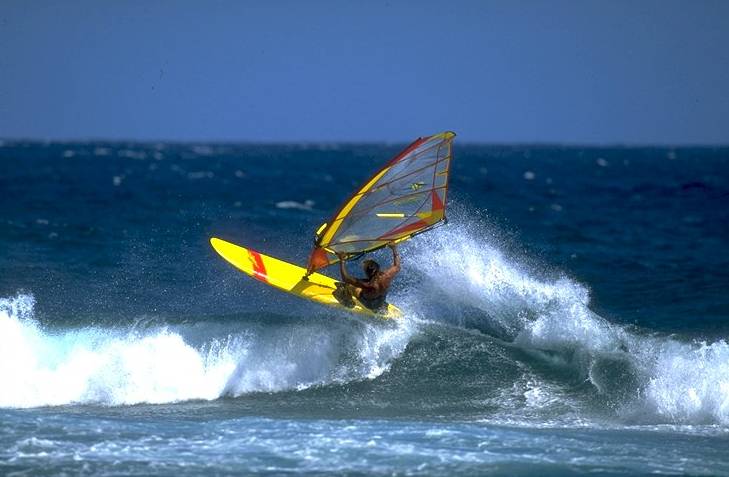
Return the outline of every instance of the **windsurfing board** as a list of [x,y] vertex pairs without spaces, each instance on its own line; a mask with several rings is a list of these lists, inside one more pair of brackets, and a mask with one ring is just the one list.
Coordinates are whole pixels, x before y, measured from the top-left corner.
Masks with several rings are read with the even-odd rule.
[[215,251],[224,259],[244,273],[264,283],[294,295],[325,305],[344,310],[382,319],[394,319],[402,317],[402,313],[395,305],[389,304],[386,313],[377,313],[363,306],[356,298],[353,309],[340,303],[333,295],[337,281],[330,277],[318,273],[314,273],[303,279],[307,269],[238,245],[213,237],[210,242]]

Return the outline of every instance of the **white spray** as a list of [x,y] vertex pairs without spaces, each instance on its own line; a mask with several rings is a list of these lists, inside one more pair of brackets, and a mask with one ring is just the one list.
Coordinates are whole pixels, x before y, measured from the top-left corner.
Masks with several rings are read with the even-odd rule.
[[482,232],[471,227],[451,225],[436,233],[424,236],[409,248],[408,272],[417,274],[421,300],[425,308],[437,308],[438,304],[446,303],[447,313],[431,315],[427,318],[458,323],[458,316],[469,310],[478,310],[483,327],[498,337],[557,366],[570,367],[590,381],[599,393],[610,394],[619,383],[609,376],[610,366],[619,365],[628,395],[622,395],[622,412],[641,419],[653,415],[652,421],[687,423],[729,423],[729,345],[723,340],[712,343],[683,342],[670,338],[636,334],[603,319],[588,308],[589,292],[585,287],[565,277],[542,281],[491,245]]
[[[246,392],[298,389],[335,382],[374,378],[387,370],[392,359],[402,352],[412,332],[404,321],[401,326],[386,327],[352,323],[339,329],[328,326],[295,325],[264,332],[241,324],[240,331],[192,347],[183,330],[161,327],[141,331],[92,327],[70,330],[51,331],[43,329],[33,317],[34,298],[28,294],[0,300],[0,407],[30,407],[84,403],[115,405],[142,403],[165,403],[196,399],[211,400],[224,395],[239,395]],[[344,350],[356,350],[354,359]]]

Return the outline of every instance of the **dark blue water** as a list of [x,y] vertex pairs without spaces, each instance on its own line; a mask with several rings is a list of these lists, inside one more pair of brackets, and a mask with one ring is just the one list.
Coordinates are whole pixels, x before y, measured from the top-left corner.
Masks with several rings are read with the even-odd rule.
[[404,269],[394,284],[390,299],[406,312],[406,320],[389,325],[348,316],[277,292],[235,271],[210,249],[208,237],[218,236],[297,263],[306,262],[315,230],[356,186],[401,148],[397,145],[264,145],[58,144],[6,142],[0,146],[0,473],[171,475],[285,473],[493,475],[648,474],[729,475],[729,212],[729,148],[595,148],[456,146],[447,225],[402,246]]

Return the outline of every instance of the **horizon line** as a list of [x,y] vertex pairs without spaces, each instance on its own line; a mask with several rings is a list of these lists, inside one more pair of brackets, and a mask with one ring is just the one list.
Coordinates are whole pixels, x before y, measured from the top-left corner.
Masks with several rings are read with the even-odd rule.
[[[146,139],[112,138],[13,138],[0,137],[0,147],[13,143],[68,144],[109,144],[174,145],[228,145],[287,146],[344,146],[348,145],[389,146],[396,146],[410,143],[417,138],[402,141],[382,140],[264,140],[238,139]],[[729,148],[729,143],[709,143],[631,142],[616,142],[526,141],[457,141],[453,143],[462,146],[501,147],[534,147],[601,148]]]

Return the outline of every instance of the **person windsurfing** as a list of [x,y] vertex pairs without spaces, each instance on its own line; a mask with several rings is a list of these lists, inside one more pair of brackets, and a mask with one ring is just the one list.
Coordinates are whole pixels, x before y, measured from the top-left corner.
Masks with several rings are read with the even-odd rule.
[[362,266],[367,278],[361,279],[353,277],[348,273],[344,264],[346,254],[338,253],[341,274],[343,282],[336,282],[336,289],[333,293],[334,297],[344,305],[350,308],[355,307],[354,296],[358,299],[363,306],[375,312],[383,312],[387,310],[386,296],[392,281],[400,270],[400,257],[395,245],[390,243],[388,247],[393,251],[393,265],[385,271],[381,271],[380,266],[375,260],[369,259],[363,260]]

